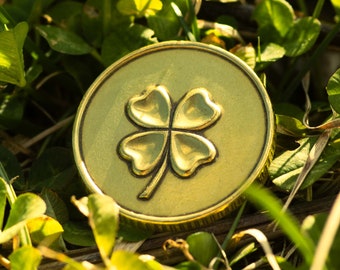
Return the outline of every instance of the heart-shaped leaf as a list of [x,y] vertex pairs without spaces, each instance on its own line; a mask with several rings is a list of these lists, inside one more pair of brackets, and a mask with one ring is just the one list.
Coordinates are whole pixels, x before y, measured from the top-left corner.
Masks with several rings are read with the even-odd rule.
[[200,130],[209,126],[215,122],[219,118],[221,114],[221,108],[217,104],[212,101],[210,94],[206,89],[202,88],[196,88],[189,91],[179,103],[176,109],[174,114],[173,127],[175,128],[193,130]]
[[202,136],[193,133],[176,131],[172,131],[171,144],[171,163],[172,167],[177,174],[183,177],[189,177],[195,171],[197,167],[205,163],[211,162],[215,158],[216,154],[216,150],[213,144],[207,139]]
[[170,98],[165,87],[159,86],[152,86],[140,95],[132,97],[129,101],[127,108],[128,114],[131,119],[137,124],[143,127],[147,127],[168,128],[170,119],[171,103]]
[[150,173],[159,163],[162,157],[167,140],[168,133],[165,131],[148,131],[146,132],[142,132],[131,135],[123,140],[120,145],[119,151],[122,157],[128,160],[132,160],[132,169],[135,174],[140,175],[146,175]]

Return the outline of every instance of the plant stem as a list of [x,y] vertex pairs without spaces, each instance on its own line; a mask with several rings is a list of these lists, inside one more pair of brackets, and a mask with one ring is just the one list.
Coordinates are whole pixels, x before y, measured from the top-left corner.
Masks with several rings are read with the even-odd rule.
[[[221,246],[221,247],[223,251],[226,250],[227,246],[229,243],[239,223],[241,217],[244,211],[246,204],[246,202],[244,202],[239,210],[231,227],[228,232],[228,233],[223,242]],[[217,261],[217,262],[212,269],[217,270],[219,266],[219,261]],[[220,258],[222,254],[220,251],[217,255],[218,258]]]
[[325,1],[323,0],[318,0],[318,1],[315,8],[312,16],[313,18],[317,18],[319,17],[323,7]]
[[111,15],[111,1],[113,0],[103,0],[103,26],[102,24],[103,30],[103,35],[105,38],[108,34],[110,29]]
[[[17,197],[12,185],[11,184],[7,174],[1,162],[0,163],[0,176],[4,182],[5,184],[6,192],[6,196],[11,207],[13,205],[17,198]],[[32,244],[29,232],[27,226],[24,226],[23,229],[20,230],[19,234],[20,240],[22,245],[26,246],[27,245],[31,246]]]
[[180,9],[175,2],[171,2],[171,6],[177,17],[189,40],[193,42],[197,41],[196,40],[195,36],[193,34],[190,30],[185,21],[182,13]]
[[158,170],[157,172],[152,178],[148,184],[143,191],[139,194],[138,198],[144,200],[148,200],[153,194],[160,181],[163,177],[166,172],[168,165],[168,154],[167,152],[164,156],[163,161],[161,166]]

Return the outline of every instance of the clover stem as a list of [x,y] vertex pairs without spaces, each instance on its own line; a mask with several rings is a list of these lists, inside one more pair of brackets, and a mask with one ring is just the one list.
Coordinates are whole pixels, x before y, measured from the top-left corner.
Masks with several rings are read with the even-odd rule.
[[156,174],[152,177],[150,181],[143,191],[139,194],[138,198],[144,200],[148,200],[153,194],[160,181],[163,177],[166,171],[167,167],[168,157],[167,158],[168,154],[167,152],[164,156],[162,164]]

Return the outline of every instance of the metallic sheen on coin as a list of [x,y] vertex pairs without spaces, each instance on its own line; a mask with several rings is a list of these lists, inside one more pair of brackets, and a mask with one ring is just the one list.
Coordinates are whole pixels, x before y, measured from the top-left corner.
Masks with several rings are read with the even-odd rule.
[[86,93],[79,107],[74,125],[73,144],[75,159],[81,176],[90,191],[106,194],[112,197],[120,207],[122,221],[152,230],[178,230],[194,228],[210,223],[235,209],[241,201],[240,195],[254,180],[263,178],[273,153],[274,119],[270,101],[262,84],[254,72],[242,61],[230,53],[215,46],[185,41],[171,41],[151,45],[131,53],[111,65],[99,76]]

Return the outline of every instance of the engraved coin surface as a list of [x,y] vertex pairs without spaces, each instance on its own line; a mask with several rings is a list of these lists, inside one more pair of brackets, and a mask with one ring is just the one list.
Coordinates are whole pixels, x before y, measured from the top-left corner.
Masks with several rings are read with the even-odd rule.
[[237,204],[240,195],[246,187],[263,174],[272,155],[274,127],[273,115],[269,99],[259,79],[249,67],[235,56],[219,48],[199,43],[180,41],[173,41],[147,46],[124,57],[106,69],[89,88],[79,107],[74,126],[73,139],[74,155],[80,174],[90,191],[108,194],[118,203],[123,221],[128,222],[154,230],[176,230],[192,228],[209,223],[231,211]]

